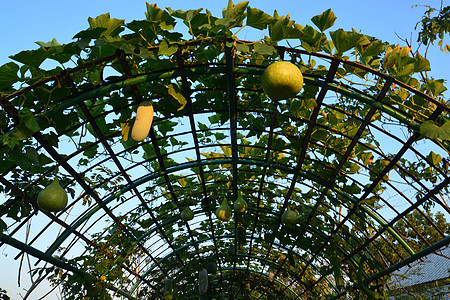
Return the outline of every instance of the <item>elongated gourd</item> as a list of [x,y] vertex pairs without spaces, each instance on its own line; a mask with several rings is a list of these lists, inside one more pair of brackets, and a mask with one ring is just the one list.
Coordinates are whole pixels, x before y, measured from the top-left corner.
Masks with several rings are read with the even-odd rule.
[[240,223],[236,228],[236,237],[237,247],[238,249],[242,249],[246,241],[246,231],[245,227],[243,227]]
[[296,264],[293,252],[291,251],[293,250],[289,250],[288,253],[288,260],[290,265],[294,267],[296,266]]
[[211,274],[215,274],[217,271],[217,265],[215,261],[209,261],[207,264],[206,268],[208,273]]
[[166,279],[164,283],[164,292],[165,300],[172,300],[173,296],[173,283],[171,279]]
[[208,276],[207,271],[204,267],[199,273],[199,294],[202,295],[206,294],[208,286]]
[[131,136],[133,140],[138,142],[144,140],[148,135],[152,124],[153,118],[154,109],[150,102],[146,101],[142,101],[137,109],[136,118],[132,129]]
[[330,263],[332,264],[332,268],[334,273],[335,283],[336,287],[341,291],[344,285],[344,283],[341,270],[341,261],[334,251],[330,258]]

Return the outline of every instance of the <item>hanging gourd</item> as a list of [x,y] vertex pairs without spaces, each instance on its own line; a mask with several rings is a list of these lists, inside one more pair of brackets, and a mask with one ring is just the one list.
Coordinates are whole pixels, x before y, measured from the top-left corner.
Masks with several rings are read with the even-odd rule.
[[144,140],[148,135],[152,124],[153,118],[154,109],[150,102],[146,101],[142,101],[139,105],[137,109],[135,121],[131,132],[131,136],[133,140],[138,142]]
[[199,273],[199,294],[202,295],[206,294],[208,287],[208,276],[207,271],[204,267]]
[[282,215],[281,220],[283,224],[288,225],[295,225],[297,222],[297,213],[293,211],[288,207]]
[[267,67],[263,73],[261,80],[261,84],[264,91],[270,99],[275,100],[280,100],[290,98],[295,96],[299,93],[303,86],[303,76],[299,68],[295,65],[289,62],[280,61],[271,64]]
[[230,206],[229,205],[227,200],[225,198],[222,203],[216,210],[216,214],[217,218],[224,221],[228,221],[231,219],[232,211]]
[[246,210],[248,205],[247,204],[247,203],[240,194],[239,194],[236,200],[233,205],[234,209],[234,211],[238,214],[243,214]]
[[217,265],[215,261],[209,261],[207,264],[206,268],[208,273],[211,274],[215,274],[217,271]]
[[51,184],[39,192],[37,199],[37,203],[40,208],[47,211],[53,212],[57,212],[63,210],[67,206],[68,200],[68,196],[64,189],[59,185],[59,181],[56,177]]
[[180,215],[181,219],[184,221],[189,221],[193,219],[194,218],[194,214],[192,210],[191,210],[189,206],[186,206],[182,211]]
[[166,279],[164,283],[164,294],[165,300],[172,300],[173,296],[173,281],[170,279]]

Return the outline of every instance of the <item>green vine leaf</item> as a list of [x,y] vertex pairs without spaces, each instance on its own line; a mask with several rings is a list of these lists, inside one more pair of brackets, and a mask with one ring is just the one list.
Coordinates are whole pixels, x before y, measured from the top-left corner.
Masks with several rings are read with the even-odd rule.
[[227,19],[233,19],[234,21],[229,25],[230,27],[229,28],[237,27],[242,26],[243,21],[246,15],[245,12],[250,1],[240,2],[234,5],[232,1],[233,0],[229,0],[227,9],[222,12],[224,18]]
[[[302,28],[301,29],[299,24],[298,26],[295,26],[300,29],[299,31],[300,35],[299,37],[303,48],[310,53],[318,51],[327,41],[325,34],[319,32],[312,27],[308,25]],[[331,45],[330,46],[330,48],[334,48]]]
[[432,151],[431,151],[427,157],[428,161],[429,159],[433,165],[437,165],[442,162],[442,157],[438,154],[437,154]]
[[376,40],[367,45],[361,46],[360,49],[361,57],[373,57],[381,53],[386,49],[386,45],[381,41],[380,40]]
[[437,80],[431,79],[433,80],[427,80],[425,87],[426,90],[430,92],[433,96],[436,96],[441,94],[448,89],[443,85],[444,81],[443,79]]
[[177,52],[178,47],[174,46],[170,46],[170,44],[166,41],[168,40],[164,40],[159,44],[158,55],[161,55],[170,56]]
[[254,8],[247,7],[247,16],[246,25],[255,28],[262,30],[266,28],[269,24],[273,24],[276,20],[276,19],[263,11],[258,9]]
[[342,55],[342,54],[358,45],[359,41],[362,39],[363,35],[358,33],[355,31],[345,31],[342,29],[338,29],[337,31],[331,32],[330,31],[330,35],[338,53]]
[[19,70],[19,66],[12,62],[10,62],[5,64],[0,67],[0,90],[5,90],[10,88],[13,84],[19,80],[19,78],[17,74]]
[[170,15],[167,11],[165,11],[160,8],[155,4],[148,4],[147,2],[147,12],[145,13],[147,20],[152,22],[159,23],[163,22],[167,25],[171,25],[175,26],[175,19],[172,17]]
[[321,14],[313,17],[311,20],[319,29],[322,33],[323,32],[327,29],[333,26],[337,18],[333,12],[329,9],[327,10]]
[[31,112],[29,108],[23,108],[22,110],[18,112],[18,115],[21,123],[28,129],[32,132],[34,133],[40,130],[40,128],[35,118],[33,113]]
[[434,121],[429,120],[424,122],[423,122],[420,128],[420,133],[425,136],[431,139],[435,139],[450,140],[450,120],[445,122],[445,123],[440,127],[434,123]]
[[100,28],[105,28],[106,30],[101,33],[101,37],[104,36],[115,36],[119,34],[123,29],[122,25],[124,25],[124,20],[111,18],[109,13],[104,14],[97,16],[99,17],[93,18],[88,18],[88,21],[91,29]]
[[49,53],[50,52],[46,52],[43,48],[38,48],[40,49],[22,51],[16,55],[10,56],[10,58],[26,65],[28,65],[37,68],[41,65],[44,60],[48,57]]
[[276,50],[273,46],[265,44],[266,43],[258,43],[254,44],[254,49],[256,53],[263,55],[273,55],[275,52],[276,54]]

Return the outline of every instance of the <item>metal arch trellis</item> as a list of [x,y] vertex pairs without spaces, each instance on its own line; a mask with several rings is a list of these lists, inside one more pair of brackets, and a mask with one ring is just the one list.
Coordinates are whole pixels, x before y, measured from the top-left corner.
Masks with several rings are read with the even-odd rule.
[[[103,249],[98,240],[91,240],[89,222],[101,209],[103,213],[100,219],[110,217],[123,233],[126,244],[122,251],[136,245],[149,260],[136,265],[136,271],[119,263],[136,282],[128,292],[122,282],[120,288],[109,282],[107,288],[121,292],[122,296],[134,299],[134,292],[144,283],[160,296],[157,279],[152,272],[158,268],[166,278],[175,273],[160,255],[175,256],[183,271],[189,268],[190,258],[183,256],[182,251],[193,245],[197,250],[191,253],[199,261],[210,255],[198,250],[199,243],[212,240],[213,250],[209,250],[219,259],[219,275],[222,281],[226,270],[235,279],[238,272],[255,272],[258,282],[264,281],[266,266],[277,265],[275,276],[284,271],[293,272],[287,263],[287,255],[275,264],[271,258],[276,250],[299,251],[295,255],[304,263],[295,269],[296,278],[279,290],[279,295],[290,289],[296,300],[309,291],[295,292],[290,287],[310,269],[316,270],[321,276],[307,287],[311,290],[325,280],[339,296],[338,290],[330,276],[320,271],[330,259],[328,249],[334,238],[352,237],[357,246],[346,244],[338,247],[343,262],[357,268],[365,249],[372,247],[387,256],[375,241],[387,231],[411,256],[400,261],[387,266],[373,258],[365,285],[395,271],[400,266],[448,244],[448,236],[428,218],[429,223],[443,238],[433,245],[421,236],[427,247],[416,252],[393,226],[415,210],[431,199],[449,214],[449,208],[435,195],[448,186],[449,178],[444,170],[435,165],[412,146],[420,136],[420,125],[427,120],[435,121],[450,112],[446,105],[394,78],[366,66],[337,57],[273,45],[281,57],[289,55],[293,61],[304,56],[323,59],[330,66],[321,74],[304,72],[305,85],[317,87],[316,104],[308,118],[295,116],[280,109],[287,103],[268,103],[272,108],[265,112],[266,107],[245,107],[239,102],[245,92],[262,93],[258,88],[240,86],[240,80],[260,77],[266,66],[236,61],[237,45],[245,45],[251,42],[228,39],[206,39],[178,44],[173,54],[174,66],[133,74],[133,59],[120,50],[113,55],[52,75],[10,94],[2,95],[0,104],[15,122],[9,129],[19,126],[21,121],[15,101],[26,94],[51,85],[69,89],[71,94],[61,98],[50,111],[40,107],[35,108],[36,122],[41,128],[48,128],[48,120],[74,108],[78,108],[83,122],[56,134],[58,138],[78,128],[91,126],[94,140],[66,155],[61,155],[45,133],[36,132],[31,136],[37,143],[39,151],[44,151],[74,179],[65,182],[66,188],[77,183],[84,190],[76,201],[88,196],[95,200],[95,205],[87,209],[69,224],[62,219],[63,213],[55,215],[44,213],[52,221],[27,245],[12,237],[30,220],[31,216],[0,236],[2,242],[65,270],[84,276],[88,273],[54,255],[73,235],[73,243],[63,253],[62,257],[70,254],[71,247],[79,239],[108,257],[109,253]],[[164,135],[152,128],[149,141],[116,152],[114,143],[122,137],[120,132],[104,132],[98,120],[121,112],[114,109],[96,115],[90,100],[111,97],[113,92],[128,93],[123,99],[134,98],[119,106],[126,109],[146,98],[141,94],[145,84],[180,78],[179,90],[186,102],[184,111],[155,119],[155,125],[163,124],[164,120],[186,117],[189,123],[187,130],[170,135]],[[223,237],[235,237],[237,222],[230,226],[215,222],[213,212],[215,205],[212,198],[214,185],[208,178],[214,171],[205,171],[215,165],[230,165],[228,182],[232,193],[226,197],[231,201],[237,197],[242,175],[259,174],[253,188],[255,204],[248,212],[256,213],[251,217],[248,254],[239,253],[236,242],[231,257],[221,256]],[[196,108],[197,95],[208,92],[207,87],[190,87],[197,77],[220,76],[227,83],[215,90],[226,93],[227,107],[222,112],[227,114],[224,128],[229,132],[228,143],[202,143],[199,138],[201,134],[215,130],[197,129],[202,107]],[[281,229],[280,216],[293,201],[293,195],[300,191],[300,183],[318,194],[310,197],[315,201],[298,227],[288,246],[282,245],[273,238],[264,246],[265,255],[256,266],[252,252],[261,241],[257,231],[262,229],[269,238]],[[187,198],[176,186],[178,180],[188,176],[169,177],[189,170],[195,170],[189,176],[199,176],[198,199],[202,199],[195,215],[207,222],[210,232],[200,227],[190,227],[201,223],[185,223],[187,234],[181,247],[171,233],[166,232],[180,220],[172,215],[181,212],[182,202]],[[370,108],[364,116],[346,115],[359,122],[358,129],[353,135],[338,131],[322,123],[320,117],[324,107],[336,113],[341,109],[326,103],[326,94],[331,91],[361,102]],[[424,118],[416,118],[400,108],[385,101],[394,84],[435,106],[435,110]],[[380,216],[375,209],[362,203],[369,197],[375,196],[389,206],[389,201],[374,191],[383,182],[394,190],[411,205],[401,213],[391,206],[396,215],[390,221]],[[0,175],[0,181],[4,187],[21,196],[7,202],[2,208],[6,211],[22,199],[35,205],[35,200],[28,195],[48,174],[56,173],[57,164],[50,167],[23,191],[11,174],[18,165],[11,165]],[[327,144],[315,139],[314,132],[323,129],[349,142],[344,152],[334,149],[330,150],[339,162],[334,165],[309,156],[310,147],[323,150]],[[431,168],[437,172],[442,182],[430,188],[399,163],[407,151],[413,151]],[[383,84],[371,95],[339,80],[338,73],[348,66],[369,73]],[[123,71],[120,77],[105,79],[85,90],[76,77],[83,72],[106,64],[120,65]],[[131,212],[119,216],[116,211],[137,197],[143,209],[140,217],[149,216],[153,227],[142,233],[131,226],[127,227],[122,219],[131,216]],[[394,156],[388,157],[361,139],[367,128],[375,129],[403,145]],[[261,205],[262,201],[268,201],[265,188],[277,172],[285,173],[290,182],[286,185],[271,183],[285,192],[276,203],[279,207],[274,219]],[[384,177],[395,168],[400,168],[417,186],[411,187],[421,195],[416,202],[411,201]],[[393,118],[414,132],[406,142],[373,123],[374,114],[381,112]],[[209,46],[220,47],[223,59],[213,63],[189,63],[184,56],[187,50],[195,52],[200,47],[204,50]],[[386,160],[386,165],[377,173],[350,156],[356,147],[364,147]],[[147,189],[165,189],[155,199],[168,199],[175,204],[174,208],[158,215],[153,211],[143,186],[152,181],[158,182]],[[101,145],[105,151],[105,157],[79,172],[68,162],[83,153]],[[44,252],[31,245],[55,222],[65,229]],[[87,174],[103,164],[112,164],[116,173],[91,187],[85,179]],[[374,176],[369,186],[365,186],[345,171],[345,163],[352,161]],[[282,134],[276,127],[281,117],[306,126],[304,135]],[[267,144],[263,146],[239,143],[239,134],[251,129],[267,136]],[[239,127],[245,113],[259,113],[263,118],[270,115],[270,121],[261,130],[255,122],[254,128]],[[192,135],[192,145],[170,152],[163,148],[164,140],[186,135]],[[145,145],[153,149],[152,155],[125,167],[123,156]],[[123,177],[127,185],[100,197],[96,191],[102,184],[118,177]],[[299,153],[278,148],[274,143],[275,136],[282,136],[286,140],[292,138],[301,141]],[[159,166],[154,172],[132,180],[129,171],[154,162]],[[337,209],[327,202],[335,195],[342,197],[337,201],[348,213],[340,220],[333,220],[326,212],[338,213]],[[202,158],[202,149],[213,147],[229,147],[231,152],[215,158]],[[187,153],[193,149],[194,157],[193,161],[172,165],[170,158],[175,153]],[[337,180],[340,175],[363,190],[354,197]],[[240,149],[259,149],[265,153],[260,158],[242,157]],[[306,233],[317,239],[317,243],[302,250],[299,245]],[[272,156],[275,152],[290,156],[292,165],[276,162]],[[369,226],[377,232],[368,237],[352,218],[360,218],[365,227]],[[325,231],[314,228],[314,223],[323,219],[334,223]],[[327,177],[320,177],[310,164],[330,171]],[[195,275],[187,273],[186,285],[196,286]],[[446,150],[450,150],[447,141],[435,140],[436,144]],[[226,288],[229,293],[237,293],[234,279]],[[169,246],[157,252],[154,248],[159,241]],[[156,94],[154,100],[157,105],[164,100],[164,96]],[[155,238],[158,233],[161,238],[149,246],[147,238]],[[359,237],[355,238],[347,227],[351,223]],[[148,52],[159,52],[159,47],[147,47]],[[243,258],[245,267],[238,266],[238,256]],[[205,112],[209,114],[218,112],[213,108]],[[322,259],[322,265],[316,265],[318,256]],[[260,291],[257,299],[264,298],[264,292]],[[372,217],[367,220],[361,219],[363,214]],[[178,289],[180,296],[185,295],[183,289]],[[119,202],[126,193],[127,201]],[[212,234],[205,238],[196,234]],[[117,202],[113,209],[108,205]]]

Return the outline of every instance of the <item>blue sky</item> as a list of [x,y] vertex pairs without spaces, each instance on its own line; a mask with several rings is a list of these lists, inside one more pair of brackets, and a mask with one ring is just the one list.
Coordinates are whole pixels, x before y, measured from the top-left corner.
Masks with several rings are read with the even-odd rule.
[[[34,43],[38,41],[48,42],[54,38],[61,43],[67,43],[71,41],[73,36],[80,31],[88,28],[88,17],[95,17],[101,14],[109,12],[112,18],[125,19],[125,23],[145,18],[146,5],[144,0],[131,0],[127,1],[111,0],[67,0],[63,1],[49,0],[32,1],[28,0],[20,0],[16,1],[0,0],[0,65],[12,61],[7,57],[23,50],[35,49],[39,46]],[[413,30],[425,10],[423,7],[411,7],[416,4],[427,3],[435,7],[439,7],[441,1],[437,0],[422,1],[410,0],[380,0],[376,1],[346,0],[318,0],[314,1],[290,0],[252,0],[250,6],[261,9],[270,14],[276,9],[280,15],[290,14],[292,20],[301,25],[312,24],[311,17],[331,8],[337,17],[336,23],[331,30],[342,28],[349,30],[353,28],[361,33],[373,36],[393,44],[405,45],[399,37],[406,38],[413,41],[416,47],[417,32]],[[0,259],[3,270],[11,268],[11,272],[0,272],[0,287],[7,289],[10,296],[14,299],[21,299],[17,295],[17,266],[12,259],[16,252],[6,257],[7,250],[2,247],[0,251]],[[227,5],[227,1],[196,0],[186,1],[172,0],[174,1],[157,1],[158,6],[184,10],[200,8],[207,8],[215,15],[219,15],[223,7]],[[431,77],[447,79],[450,77],[447,73],[450,62],[450,54],[441,53],[436,45],[427,52],[432,68]],[[450,5],[450,0],[444,1],[444,5]],[[267,32],[259,32],[263,36]],[[57,299],[50,297],[46,299]]]
[[[140,0],[121,1],[117,0],[89,0],[66,1],[47,0],[35,1],[27,0],[13,1],[1,0],[0,18],[0,66],[11,60],[7,57],[21,51],[37,48],[36,41],[48,42],[54,38],[61,43],[69,43],[75,34],[89,26],[87,21],[88,17],[95,17],[108,11],[113,18],[123,19],[127,22],[145,18],[146,1]],[[290,12],[291,18],[301,25],[311,24],[311,17],[331,8],[338,18],[332,30],[342,28],[349,30],[354,29],[368,35],[374,36],[389,43],[405,45],[398,36],[412,40],[415,44],[417,33],[413,30],[426,8],[411,6],[426,3],[434,7],[440,7],[440,0],[421,1],[417,0],[380,0],[371,2],[356,0],[321,0],[317,1],[289,0],[252,0],[250,6],[261,9],[270,14],[276,9],[280,15],[286,15]],[[156,2],[159,7],[170,7],[174,9],[185,9],[208,8],[213,14],[218,15],[227,4],[227,0],[219,1],[194,0],[188,1],[172,0]],[[435,49],[431,49],[428,54],[435,77],[446,79],[446,67],[450,62],[450,56],[438,50],[437,45]],[[450,1],[446,0],[443,5],[447,5]]]

